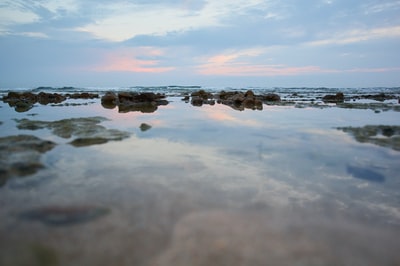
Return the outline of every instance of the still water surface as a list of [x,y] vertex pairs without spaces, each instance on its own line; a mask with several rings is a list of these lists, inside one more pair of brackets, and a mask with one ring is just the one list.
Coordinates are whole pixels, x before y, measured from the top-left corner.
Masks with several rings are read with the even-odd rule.
[[[399,113],[394,111],[375,112],[369,109],[323,108],[264,105],[263,111],[238,111],[221,104],[196,107],[182,101],[180,97],[170,96],[168,105],[159,107],[155,113],[128,112],[119,114],[117,109],[103,109],[98,99],[89,101],[69,100],[86,104],[75,106],[50,106],[38,105],[27,112],[18,113],[3,102],[0,108],[0,137],[23,134],[35,136],[56,143],[55,147],[39,156],[44,168],[24,177],[9,177],[0,189],[0,265],[399,265],[400,259],[397,251],[400,244],[400,151],[389,145],[357,141],[353,135],[339,128],[372,125],[400,126]],[[126,138],[101,144],[76,147],[70,144],[74,137],[66,138],[60,137],[50,127],[21,129],[21,119],[51,122],[65,119],[103,117],[108,119],[97,123],[107,130],[115,130],[126,134]]]

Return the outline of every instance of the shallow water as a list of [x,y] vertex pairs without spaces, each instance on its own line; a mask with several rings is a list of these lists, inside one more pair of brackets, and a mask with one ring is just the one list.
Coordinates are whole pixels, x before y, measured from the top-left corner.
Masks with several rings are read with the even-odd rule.
[[[170,95],[168,105],[159,107],[155,113],[128,112],[119,114],[117,109],[104,109],[98,100],[68,100],[68,103],[86,103],[78,106],[36,105],[27,112],[19,113],[4,103],[0,103],[0,137],[22,134],[35,136],[56,143],[55,147],[40,154],[41,168],[33,174],[22,176],[8,176],[0,188],[0,265],[361,265],[398,265],[400,261],[397,249],[400,245],[400,194],[398,132],[390,136],[372,136],[362,141],[340,128],[349,127],[362,128],[367,125],[400,126],[399,112],[390,109],[378,111],[370,108],[340,108],[334,105],[328,108],[264,105],[262,111],[245,110],[241,112],[220,104],[196,107],[184,102],[176,95]],[[51,122],[74,118],[85,124],[88,117],[103,117],[107,119],[70,136],[60,135]],[[123,132],[123,138],[106,142],[94,142],[78,147],[71,145],[72,140],[111,131]],[[22,126],[21,119],[27,119],[47,125],[40,128]],[[385,146],[374,138],[386,138]]]

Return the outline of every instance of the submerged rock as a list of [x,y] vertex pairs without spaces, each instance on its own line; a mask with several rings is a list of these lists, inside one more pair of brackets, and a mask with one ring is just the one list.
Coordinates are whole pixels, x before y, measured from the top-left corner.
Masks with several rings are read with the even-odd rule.
[[37,137],[29,135],[17,135],[0,138],[0,186],[5,184],[8,178],[15,176],[20,177],[34,174],[40,169],[44,167],[40,160],[41,154],[53,149],[56,144],[54,142],[43,140]]
[[99,218],[109,213],[110,212],[107,208],[91,206],[51,206],[47,207],[38,208],[22,212],[19,216],[20,219],[32,221],[37,221],[49,226],[65,226],[78,224],[88,222]]
[[121,140],[130,136],[130,133],[114,129],[108,129],[98,123],[108,120],[103,117],[88,117],[86,118],[77,118],[65,119],[57,121],[40,121],[25,119],[16,120],[18,124],[17,127],[20,129],[30,130],[45,129],[50,129],[56,135],[63,138],[70,138],[73,136],[77,138],[69,143],[75,147],[79,147],[105,143],[111,140]]
[[340,127],[336,129],[349,133],[354,136],[356,140],[362,143],[370,143],[381,146],[386,147],[392,148],[392,149],[400,151],[400,126],[378,125],[369,125],[362,127]]
[[152,127],[151,125],[144,123],[143,122],[140,126],[140,129],[142,132],[150,130]]
[[70,142],[71,145],[77,147],[81,147],[94,145],[103,144],[108,142],[108,139],[99,137],[95,137],[93,138],[78,138]]

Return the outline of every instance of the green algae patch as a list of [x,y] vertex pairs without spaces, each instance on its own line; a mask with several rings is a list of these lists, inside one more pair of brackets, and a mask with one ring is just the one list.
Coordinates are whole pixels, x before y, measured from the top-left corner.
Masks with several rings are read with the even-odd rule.
[[24,119],[16,120],[18,129],[28,130],[49,129],[54,134],[62,138],[67,138],[77,137],[69,143],[76,147],[81,147],[106,143],[110,141],[122,140],[130,136],[129,132],[122,131],[114,129],[110,129],[98,124],[109,119],[102,117],[87,117],[85,118],[74,118],[55,121],[43,121]]
[[378,125],[369,125],[362,127],[342,127],[336,128],[350,134],[360,143],[370,143],[384,147],[390,148],[397,151],[400,151],[400,126]]
[[17,136],[0,137],[0,187],[6,183],[7,179],[13,176],[21,177],[34,174],[45,166],[40,162],[41,154],[42,154],[54,148],[56,144],[54,142],[43,140],[35,136],[27,135],[15,135]]

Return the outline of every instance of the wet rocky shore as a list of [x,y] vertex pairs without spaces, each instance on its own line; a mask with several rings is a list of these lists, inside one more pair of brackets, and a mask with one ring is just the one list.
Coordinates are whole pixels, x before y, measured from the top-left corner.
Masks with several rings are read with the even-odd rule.
[[[222,104],[229,106],[236,110],[242,111],[246,109],[259,110],[263,110],[263,105],[293,106],[300,108],[311,107],[322,108],[333,107],[359,109],[371,109],[377,112],[389,110],[400,111],[400,96],[396,94],[385,93],[367,94],[347,95],[341,92],[316,96],[314,95],[301,95],[295,92],[290,95],[281,95],[277,93],[256,93],[252,90],[242,91],[228,91],[222,90],[218,92],[211,92],[202,89],[191,92],[184,92],[174,95],[174,97],[181,97],[182,101],[189,103],[195,106]],[[2,97],[2,101],[14,108],[18,112],[25,112],[33,108],[35,104],[48,105],[48,104],[57,105],[61,104],[69,99],[81,99],[86,100],[101,99],[102,106],[107,109],[112,109],[118,107],[119,113],[133,112],[137,111],[146,113],[155,112],[160,105],[168,105],[168,96],[162,93],[146,92],[118,91],[111,91],[103,93],[80,92],[61,94],[63,93],[29,92],[17,92],[11,91]]]

